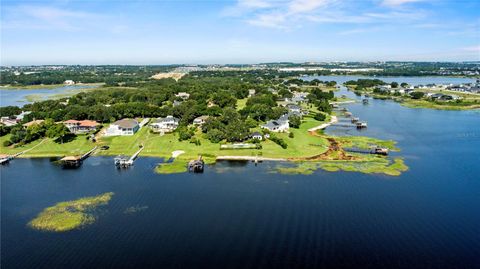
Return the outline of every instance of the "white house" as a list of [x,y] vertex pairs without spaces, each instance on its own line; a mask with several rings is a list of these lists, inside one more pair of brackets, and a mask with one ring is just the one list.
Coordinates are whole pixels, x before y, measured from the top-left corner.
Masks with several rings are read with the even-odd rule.
[[284,120],[271,120],[266,123],[267,124],[261,125],[261,128],[267,129],[272,132],[285,132],[289,130],[289,122]]
[[263,140],[263,136],[262,134],[258,132],[255,132],[251,134],[251,138],[254,139],[259,140]]
[[65,80],[64,83],[66,85],[73,85],[76,83],[72,80]]
[[174,96],[179,97],[185,100],[188,99],[189,99],[190,95],[189,93],[184,92],[180,92],[178,93]]
[[150,128],[155,132],[172,132],[178,127],[179,123],[179,119],[169,115],[170,116],[168,116],[164,118],[157,118],[154,122],[150,124]]
[[202,116],[198,117],[193,120],[193,124],[196,125],[198,125],[199,126],[204,124],[209,117],[210,116]]
[[140,127],[138,121],[137,121],[133,119],[122,119],[112,123],[106,131],[105,136],[121,136],[132,135],[136,133],[139,129]]
[[289,112],[300,113],[302,112],[302,110],[300,106],[295,104],[287,104],[286,106]]
[[255,89],[249,89],[248,92],[249,92],[248,97],[250,97],[254,95],[255,95],[256,91]]

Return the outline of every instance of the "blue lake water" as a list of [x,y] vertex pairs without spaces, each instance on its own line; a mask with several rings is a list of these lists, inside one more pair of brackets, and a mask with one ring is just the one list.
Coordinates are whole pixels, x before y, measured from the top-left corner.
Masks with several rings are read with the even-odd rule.
[[0,107],[9,106],[18,106],[20,107],[31,102],[26,99],[30,95],[38,95],[43,98],[40,100],[45,100],[57,94],[65,94],[72,95],[76,93],[82,89],[88,89],[98,87],[91,85],[70,85],[68,86],[60,86],[62,87],[47,89],[49,88],[27,89],[0,89]]
[[[90,157],[78,170],[64,170],[45,159],[17,159],[1,169],[1,268],[267,268],[480,268],[480,111],[443,111],[406,108],[392,101],[372,100],[369,105],[355,104],[347,106],[353,114],[369,122],[369,129],[361,131],[330,128],[327,133],[364,135],[397,140],[402,151],[396,154],[404,157],[410,170],[397,177],[346,172],[328,172],[320,170],[311,175],[284,175],[271,173],[275,163],[267,162],[255,166],[251,163],[223,162],[207,167],[204,174],[157,175],[152,170],[161,159],[140,157],[130,170],[116,171],[111,157]],[[65,233],[53,233],[31,230],[26,224],[45,208],[59,202],[103,193],[115,192],[109,205],[99,209],[97,222],[81,229]],[[142,212],[124,213],[131,206],[143,207]]]

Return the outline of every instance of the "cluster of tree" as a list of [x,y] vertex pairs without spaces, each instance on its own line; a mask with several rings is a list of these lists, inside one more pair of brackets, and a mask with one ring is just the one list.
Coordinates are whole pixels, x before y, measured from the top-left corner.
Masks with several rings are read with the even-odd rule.
[[364,88],[369,88],[387,84],[383,81],[378,79],[360,79],[356,80],[352,80],[345,82],[345,85],[350,86],[356,85],[357,87]]
[[329,103],[329,99],[330,100],[334,98],[334,92],[332,91],[326,92],[319,89],[313,89],[309,95],[307,97],[310,103],[314,104],[319,110],[327,113],[331,113],[332,109],[332,107]]
[[249,132],[250,128],[257,126],[257,122],[251,118],[242,118],[241,114],[233,108],[227,108],[229,107],[223,109],[221,116],[217,117],[210,117],[202,126],[202,132],[206,134],[207,138],[213,143],[217,143],[224,140],[231,142],[243,141],[249,137]]
[[0,74],[2,78],[0,85],[10,85],[17,86],[62,84],[66,80],[74,80],[75,82],[90,83],[102,82],[111,85],[125,84],[149,80],[151,76],[157,73],[172,70],[175,66],[62,66],[62,68],[53,68],[46,66],[44,67],[27,67],[14,69],[2,70]]
[[55,141],[62,143],[68,138],[74,136],[69,130],[66,126],[61,123],[56,124],[52,119],[48,119],[43,122],[39,124],[34,124],[25,129],[22,125],[17,125],[11,128],[10,133],[11,135],[9,140],[4,141],[4,146],[9,146],[13,144],[23,145],[44,137],[55,138]]
[[272,94],[268,92],[263,94],[255,95],[247,99],[246,106],[240,112],[242,116],[251,118],[258,121],[263,121],[271,119],[277,119],[284,114],[288,112],[286,108],[278,106],[276,102],[276,97]]

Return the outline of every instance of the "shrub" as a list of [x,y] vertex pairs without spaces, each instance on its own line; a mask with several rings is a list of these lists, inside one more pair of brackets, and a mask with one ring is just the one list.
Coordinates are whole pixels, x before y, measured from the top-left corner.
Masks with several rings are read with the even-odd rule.
[[3,146],[6,147],[11,146],[13,143],[9,140],[7,140],[3,142]]
[[289,138],[294,138],[294,133],[290,132],[289,134]]
[[282,139],[275,136],[270,135],[270,140],[279,145],[284,149],[286,149],[288,146],[288,144]]
[[314,117],[314,119],[320,121],[324,121],[326,118],[325,114],[321,113],[316,113]]

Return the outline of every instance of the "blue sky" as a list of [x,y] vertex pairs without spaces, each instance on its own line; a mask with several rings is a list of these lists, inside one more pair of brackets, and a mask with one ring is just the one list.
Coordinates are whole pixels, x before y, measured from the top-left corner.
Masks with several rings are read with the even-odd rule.
[[361,61],[384,60],[449,61],[480,60],[480,1],[476,0],[313,0],[96,0],[58,0],[54,1],[34,0],[29,1],[13,0],[1,0],[1,65],[54,64],[138,64],[207,63],[253,63],[279,61]]

